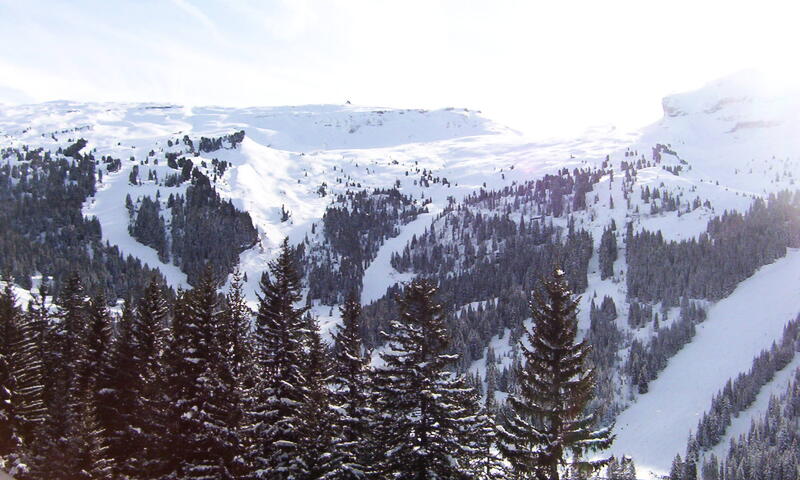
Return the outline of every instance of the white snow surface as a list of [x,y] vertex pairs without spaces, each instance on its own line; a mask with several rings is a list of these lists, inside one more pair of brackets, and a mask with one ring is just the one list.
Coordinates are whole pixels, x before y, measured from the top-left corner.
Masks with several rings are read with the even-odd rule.
[[800,312],[800,250],[790,250],[786,257],[762,268],[750,278],[742,282],[731,295],[709,308],[707,320],[698,326],[695,338],[671,359],[667,366],[649,386],[649,391],[617,417],[615,432],[617,437],[610,452],[616,455],[626,454],[634,457],[639,472],[667,473],[672,460],[678,452],[683,456],[688,436],[695,428],[702,414],[709,408],[712,396],[722,388],[727,380],[749,370],[754,356],[771,346],[772,342],[781,337],[784,326]]

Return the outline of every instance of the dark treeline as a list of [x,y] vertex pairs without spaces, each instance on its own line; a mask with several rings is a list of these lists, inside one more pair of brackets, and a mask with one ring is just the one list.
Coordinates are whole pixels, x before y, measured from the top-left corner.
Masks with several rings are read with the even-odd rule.
[[[143,266],[137,258],[122,256],[117,247],[102,242],[100,224],[96,218],[85,218],[82,213],[82,206],[95,192],[96,162],[91,153],[80,154],[78,147],[86,143],[77,142],[68,148],[70,156],[24,147],[20,149],[8,148],[0,151],[0,158],[7,160],[0,168],[0,267],[3,273],[12,275],[20,286],[30,290],[33,284],[31,277],[37,274],[50,278],[52,290],[60,290],[69,272],[78,272],[92,292],[106,291],[113,298],[132,296],[141,291],[149,278],[159,274]],[[114,159],[103,159],[109,170],[117,168]]]
[[712,454],[703,463],[701,472],[703,480],[795,480],[800,474],[800,430],[797,425],[800,420],[800,370],[796,370],[794,379],[783,393],[770,399],[766,414],[752,423],[749,432],[731,440],[726,458],[721,460]]
[[[421,236],[412,240],[404,255],[394,257],[393,264],[400,272],[409,271],[434,279],[440,287],[440,298],[448,316],[448,324],[455,336],[451,352],[460,356],[465,367],[482,356],[484,347],[492,336],[500,334],[507,328],[512,329],[515,339],[520,337],[522,320],[529,317],[525,292],[529,292],[536,287],[532,279],[539,278],[558,264],[569,265],[568,283],[573,291],[583,292],[587,285],[588,262],[592,254],[592,238],[586,231],[564,230],[542,225],[536,220],[521,220],[519,226],[505,216],[487,216],[472,213],[466,206],[456,214],[443,217]],[[365,325],[365,342],[375,346],[379,338],[375,333],[386,327],[386,322],[395,314],[391,300],[392,291],[384,298],[367,307],[373,323]],[[479,311],[461,309],[466,305],[500,297],[501,302],[489,302]]]
[[592,345],[590,360],[596,371],[596,387],[595,400],[589,405],[596,414],[601,424],[610,424],[624,405],[619,401],[622,397],[617,379],[615,374],[620,360],[618,352],[624,347],[625,336],[618,327],[616,321],[618,314],[615,303],[611,297],[605,296],[598,307],[593,300],[590,304],[590,326],[586,336],[587,341]]
[[713,397],[710,410],[704,414],[699,422],[695,435],[697,443],[701,448],[708,449],[716,445],[721,439],[730,423],[732,417],[736,417],[753,403],[761,388],[773,378],[775,374],[787,366],[793,359],[796,351],[800,348],[800,316],[786,325],[780,343],[774,343],[769,350],[762,351],[753,361],[752,366],[748,372],[739,374],[735,380],[728,380],[724,388]]
[[[163,212],[159,195],[154,200],[147,196],[134,203],[129,195],[126,200],[126,206],[131,217],[129,231],[138,241],[157,250],[160,259],[165,262],[171,260],[186,273],[189,283],[194,285],[200,278],[206,265],[210,265],[220,280],[228,275],[238,263],[240,253],[254,245],[259,237],[248,212],[239,211],[230,200],[222,200],[208,178],[195,167],[190,184],[187,188],[185,196],[171,194],[165,203],[170,215]],[[168,224],[165,220],[166,215],[170,220]]]
[[[706,316],[705,310],[694,302],[683,298],[681,304],[679,318],[666,327],[655,326],[656,330],[655,336],[646,344],[636,340],[631,343],[629,356],[626,365],[626,372],[631,380],[631,388],[635,388],[640,393],[646,393],[648,389],[648,383],[657,378],[658,373],[666,367],[669,359],[692,340],[696,332],[695,325],[705,320]],[[630,308],[635,308],[633,303]]]
[[242,130],[234,133],[217,137],[202,137],[198,140],[196,147],[194,141],[186,134],[182,139],[168,140],[168,146],[178,145],[181,143],[187,147],[190,153],[208,153],[222,149],[235,149],[244,139],[246,133]]
[[766,200],[757,198],[746,214],[728,212],[709,221],[707,232],[690,240],[665,242],[661,233],[644,231],[634,234],[630,225],[627,232],[626,249],[628,297],[649,302],[663,301],[666,305],[675,306],[682,297],[716,300],[729,295],[738,283],[750,276],[760,267],[784,256],[787,248],[800,246],[800,192],[784,192],[771,196]]
[[[294,264],[296,255],[285,241],[281,252],[261,280],[258,309],[252,313],[246,306],[237,273],[226,296],[220,296],[209,270],[194,287],[169,302],[157,280],[150,281],[137,302],[126,302],[119,317],[110,313],[102,296],[89,297],[78,275],[70,276],[53,304],[38,296],[23,310],[7,282],[0,299],[0,467],[21,479],[175,479],[361,479],[420,478],[467,479],[527,478],[540,471],[557,480],[563,465],[588,471],[603,467],[608,461],[585,462],[576,456],[565,464],[566,452],[589,452],[610,444],[609,430],[592,430],[593,418],[583,413],[593,388],[594,372],[582,365],[590,350],[587,342],[576,343],[575,305],[560,271],[530,310],[548,339],[534,342],[517,374],[521,390],[507,416],[508,430],[496,429],[494,395],[485,397],[465,376],[451,373],[455,357],[447,353],[449,340],[434,285],[426,280],[411,281],[398,299],[398,315],[384,334],[383,366],[373,369],[359,333],[360,305],[351,299],[342,306],[342,325],[333,335],[334,345],[325,345],[314,320],[301,306],[301,280]],[[561,354],[564,371],[545,369],[542,360]],[[577,409],[560,409],[564,394]],[[567,388],[563,381],[575,377],[580,382]],[[498,447],[512,463],[502,461]]]
[[[497,191],[480,190],[458,205],[450,204],[423,234],[414,237],[401,253],[393,256],[391,263],[396,270],[425,276],[437,282],[452,339],[450,352],[460,358],[456,368],[462,372],[484,355],[486,345],[494,335],[504,335],[509,328],[513,344],[523,335],[522,321],[530,316],[527,293],[536,288],[533,280],[548,272],[557,264],[564,265],[570,289],[579,293],[585,291],[588,284],[588,266],[593,250],[593,240],[588,232],[575,228],[571,211],[585,209],[585,195],[606,171],[575,169]],[[386,296],[365,308],[368,314],[363,327],[364,342],[373,347],[380,343],[379,333],[397,313],[395,304],[390,300],[398,291],[390,290]],[[497,372],[499,390],[509,392],[516,386],[512,368],[507,366]],[[566,227],[556,227],[544,215],[560,216],[566,220]],[[582,199],[574,200],[578,190]],[[474,309],[472,303],[481,303]]]
[[[399,227],[412,221],[427,210],[409,197],[393,189],[376,189],[371,193],[364,191],[339,196],[326,210],[322,218],[323,240],[322,244],[304,244],[304,252],[310,298],[319,300],[324,304],[340,304],[352,292],[361,295],[363,271],[373,259],[386,239],[396,236],[399,232]],[[312,233],[316,233],[316,225]]]
[[239,263],[239,254],[257,243],[258,235],[249,214],[236,209],[230,200],[222,200],[206,177],[202,177],[187,188],[185,197],[180,195],[170,196],[167,205],[171,210],[171,250],[173,262],[185,272],[190,283],[198,281],[207,264],[223,278]]

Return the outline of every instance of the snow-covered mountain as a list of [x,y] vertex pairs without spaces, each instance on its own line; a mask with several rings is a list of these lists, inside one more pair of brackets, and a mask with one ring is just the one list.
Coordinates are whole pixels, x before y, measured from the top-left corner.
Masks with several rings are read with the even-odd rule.
[[[688,436],[725,382],[750,368],[753,357],[780,338],[785,324],[800,312],[800,251],[794,249],[714,298],[695,298],[708,312],[689,343],[672,356],[644,394],[631,390],[633,383],[622,372],[634,339],[646,345],[660,330],[653,322],[631,326],[624,230],[660,232],[665,241],[698,239],[714,217],[733,211],[746,212],[756,199],[800,186],[800,95],[771,88],[758,73],[748,71],[715,82],[696,91],[665,97],[662,120],[627,135],[611,130],[594,130],[575,140],[532,141],[467,109],[403,110],[344,106],[256,107],[243,109],[146,104],[91,104],[66,102],[0,107],[0,136],[3,148],[63,152],[82,138],[87,142],[78,150],[100,158],[119,159],[119,164],[97,161],[97,192],[84,201],[82,213],[99,221],[103,241],[161,271],[172,287],[188,286],[186,267],[136,239],[129,228],[145,196],[158,201],[167,228],[171,221],[168,196],[186,195],[190,182],[166,180],[180,171],[175,159],[191,159],[190,166],[208,178],[219,196],[250,216],[258,238],[239,254],[239,267],[247,279],[247,293],[253,301],[260,276],[284,237],[305,249],[309,262],[341,268],[343,256],[335,251],[323,218],[334,205],[352,209],[355,194],[393,188],[419,210],[387,226],[359,269],[363,304],[380,300],[391,287],[420,273],[398,265],[404,250],[414,253],[417,239],[436,230],[431,241],[443,250],[464,248],[453,220],[462,215],[462,206],[491,218],[507,218],[516,224],[533,219],[556,228],[578,228],[590,233],[594,248],[588,263],[579,325],[585,333],[590,327],[590,306],[608,296],[617,307],[616,326],[623,334],[617,353],[614,399],[624,409],[617,418],[615,453],[632,455],[642,470],[664,473],[677,452],[682,454]],[[576,202],[574,190],[565,194],[566,213],[540,210],[542,203],[518,193],[547,175],[571,179],[583,171],[599,173],[589,183],[583,202]],[[499,333],[480,346],[484,355],[468,367],[485,378],[487,347],[491,346],[498,370],[511,365],[514,336]],[[791,375],[782,372],[764,386],[758,400],[728,428],[728,436],[744,432],[749,420],[767,407],[764,392],[783,390]],[[609,277],[601,274],[600,241],[612,221],[617,227],[612,234],[620,250]],[[315,312],[325,332],[338,321],[336,308],[312,297]],[[645,303],[661,314],[661,330],[680,321],[679,308],[651,300]],[[498,296],[472,299],[460,307],[474,309],[498,302]],[[27,163],[5,150],[0,166]],[[492,201],[476,200],[492,191],[501,192]],[[490,245],[500,256],[504,243],[496,239]],[[718,443],[717,454],[724,454],[727,437]],[[473,268],[459,263],[459,272]],[[798,366],[796,358],[784,372]]]

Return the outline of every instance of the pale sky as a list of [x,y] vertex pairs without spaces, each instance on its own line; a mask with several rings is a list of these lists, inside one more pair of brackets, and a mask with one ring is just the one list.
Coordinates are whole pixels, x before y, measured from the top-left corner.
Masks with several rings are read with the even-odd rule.
[[799,15],[791,2],[681,1],[458,1],[302,0],[270,1],[243,0],[217,1],[192,0],[70,1],[0,0],[0,102],[25,103],[62,99],[93,101],[152,101],[199,105],[245,106],[351,102],[360,105],[413,108],[464,107],[481,110],[489,117],[533,136],[574,134],[591,125],[612,124],[624,129],[650,124],[661,116],[661,98],[668,94],[697,88],[717,78],[749,67],[763,67],[798,78]]

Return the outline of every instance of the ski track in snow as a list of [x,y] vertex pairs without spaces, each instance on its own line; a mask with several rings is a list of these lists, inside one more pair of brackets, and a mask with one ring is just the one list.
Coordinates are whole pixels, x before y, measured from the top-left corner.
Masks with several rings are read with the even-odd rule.
[[739,413],[738,417],[733,417],[731,424],[726,430],[725,434],[717,445],[711,451],[719,458],[724,458],[728,452],[730,440],[738,437],[749,432],[752,421],[763,419],[768,407],[770,398],[774,395],[778,396],[785,392],[788,385],[794,380],[797,369],[800,368],[800,352],[796,352],[792,362],[776,374],[770,382],[763,386],[752,405],[747,409]]
[[414,278],[413,274],[398,272],[390,265],[392,254],[401,252],[414,235],[420,236],[431,223],[433,219],[439,213],[440,209],[430,203],[428,213],[421,214],[413,221],[403,226],[399,235],[386,240],[379,250],[375,258],[364,272],[361,303],[365,305],[377,300],[383,296],[388,288],[399,282],[409,281]]
[[707,320],[698,326],[696,337],[671,359],[667,366],[649,386],[649,391],[618,416],[615,431],[617,438],[610,452],[616,455],[627,454],[635,459],[639,472],[667,473],[675,454],[684,454],[688,436],[695,428],[702,414],[710,407],[712,396],[720,390],[728,379],[748,370],[752,366],[752,358],[782,336],[783,326],[800,312],[800,249],[789,250],[786,257],[763,267],[750,278],[742,282],[732,294],[709,308]]
[[128,186],[128,178],[133,162],[123,162],[123,167],[117,172],[105,176],[103,184],[99,186],[94,198],[89,197],[83,209],[84,214],[89,217],[95,216],[101,224],[102,240],[117,246],[123,255],[132,255],[151,267],[157,267],[165,277],[168,283],[174,287],[184,287],[188,286],[186,274],[173,264],[161,262],[155,249],[137,242],[128,232],[128,221],[127,212],[124,208],[126,195],[130,193],[135,202],[136,195],[145,196],[149,194],[154,198],[157,190],[169,194],[171,190],[179,190],[154,185]]

